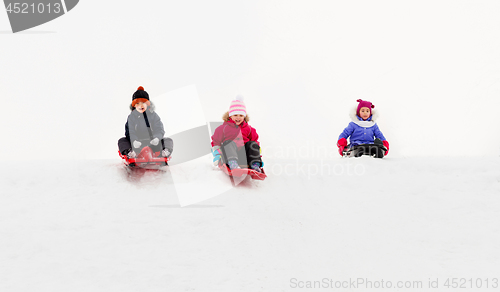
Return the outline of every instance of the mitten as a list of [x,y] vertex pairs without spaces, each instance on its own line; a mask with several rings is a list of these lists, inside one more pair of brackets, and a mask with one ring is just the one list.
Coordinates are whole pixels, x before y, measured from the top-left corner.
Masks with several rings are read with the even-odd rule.
[[139,148],[142,144],[142,143],[136,140],[133,142],[134,149],[135,148]]
[[221,158],[221,152],[219,148],[215,147],[214,147],[212,151],[213,156],[214,158],[213,157],[213,162],[214,166],[218,166],[220,162]]
[[129,151],[131,152],[128,152],[127,156],[130,158],[135,158],[136,157],[136,153],[133,151]]
[[170,152],[168,149],[164,149],[162,152],[162,156],[165,157],[169,157],[171,153]]
[[385,140],[384,139],[383,144],[387,150],[384,154],[384,156],[388,154],[389,150],[389,142]]
[[151,144],[155,146],[158,145],[159,141],[159,139],[158,138],[154,138],[154,139],[150,141]]
[[343,155],[343,151],[344,149],[347,145],[347,140],[344,138],[342,138],[338,140],[337,145],[339,149],[339,153],[342,157]]

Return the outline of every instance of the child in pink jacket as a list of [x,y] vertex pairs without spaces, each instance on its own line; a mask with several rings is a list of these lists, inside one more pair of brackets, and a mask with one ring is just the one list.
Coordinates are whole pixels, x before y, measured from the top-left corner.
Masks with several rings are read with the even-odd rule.
[[223,162],[228,164],[231,170],[238,168],[242,165],[247,166],[252,169],[261,172],[260,168],[262,164],[260,153],[260,144],[258,140],[259,137],[255,129],[248,124],[249,118],[246,111],[246,107],[241,96],[237,96],[231,103],[228,111],[223,116],[224,123],[216,129],[212,138],[212,153],[214,157],[214,165],[218,166],[221,162],[221,147],[224,148],[228,161]]

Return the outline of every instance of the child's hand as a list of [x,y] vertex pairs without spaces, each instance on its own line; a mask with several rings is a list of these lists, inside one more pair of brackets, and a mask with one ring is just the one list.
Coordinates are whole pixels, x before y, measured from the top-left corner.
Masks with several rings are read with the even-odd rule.
[[133,142],[133,143],[134,148],[139,148],[140,147],[142,143],[136,140]]
[[383,144],[387,150],[384,154],[385,157],[388,153],[389,151],[389,142],[385,140],[384,139]]
[[151,144],[155,146],[158,145],[159,141],[159,139],[158,138],[154,138],[154,139],[150,141]]
[[218,166],[220,162],[221,158],[221,152],[219,148],[215,148],[212,152],[214,159],[213,157],[213,162],[214,166]]
[[339,149],[339,153],[342,157],[343,155],[343,151],[344,149],[347,145],[347,140],[344,138],[342,138],[338,140],[337,145]]

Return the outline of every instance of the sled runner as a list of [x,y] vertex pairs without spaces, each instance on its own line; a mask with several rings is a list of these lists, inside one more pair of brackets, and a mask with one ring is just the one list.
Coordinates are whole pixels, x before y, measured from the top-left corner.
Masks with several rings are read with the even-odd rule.
[[134,168],[155,169],[159,169],[163,166],[168,166],[168,162],[171,158],[171,156],[167,157],[160,157],[161,152],[154,152],[149,146],[145,146],[141,151],[136,158],[130,158],[126,155],[123,155],[118,151],[121,158],[124,159],[124,164],[129,167]]
[[264,180],[267,176],[265,173],[263,168],[259,169],[263,172],[259,172],[255,170],[247,168],[234,169],[232,170],[225,164],[219,164],[219,167],[224,173],[232,178],[235,177],[241,177],[245,175],[249,175],[252,179],[257,180]]

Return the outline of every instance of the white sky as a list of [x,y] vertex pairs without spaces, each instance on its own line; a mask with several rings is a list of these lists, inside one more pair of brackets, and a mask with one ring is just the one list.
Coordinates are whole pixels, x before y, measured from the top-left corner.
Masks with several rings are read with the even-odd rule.
[[[392,156],[459,155],[483,155],[498,156],[500,152],[500,135],[495,128],[496,118],[495,110],[500,104],[500,2],[494,1],[288,1],[162,1],[121,2],[119,7],[101,1],[87,0],[81,2],[67,15],[23,33],[11,34],[7,13],[0,13],[0,93],[4,106],[0,120],[2,136],[1,153],[9,153],[7,159],[31,159],[34,154],[43,159],[57,154],[57,158],[116,158],[116,140],[122,136],[132,93],[140,84],[150,93],[151,99],[186,85],[196,84],[207,120],[218,120],[236,94],[244,94],[252,125],[258,130],[264,150],[290,145],[313,147],[333,147],[340,133],[349,121],[348,113],[358,97],[372,101],[381,114],[379,126],[390,143]],[[164,123],[180,123],[191,118],[188,108],[167,116],[158,108]]]

